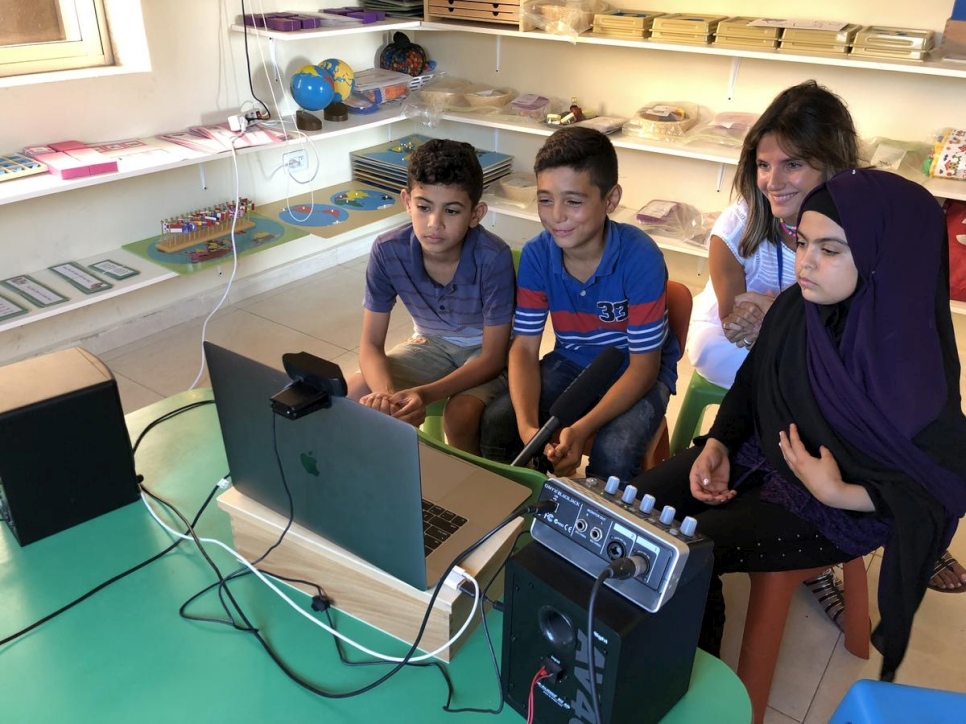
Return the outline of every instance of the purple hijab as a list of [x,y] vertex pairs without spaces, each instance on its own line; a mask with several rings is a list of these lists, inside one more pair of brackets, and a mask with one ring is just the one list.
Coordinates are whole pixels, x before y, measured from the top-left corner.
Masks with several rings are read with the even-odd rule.
[[[959,368],[948,303],[946,223],[937,201],[922,187],[887,171],[850,169],[834,177],[813,192],[826,189],[837,209],[860,279],[857,290],[848,302],[846,322],[837,345],[817,305],[806,302],[807,370],[812,392],[824,418],[839,437],[891,469],[901,471],[922,489],[868,482],[873,498],[896,523],[886,547],[878,597],[883,617],[877,644],[884,655],[882,678],[890,680],[904,653],[913,616],[921,600],[936,557],[945,548],[966,508],[966,481],[961,463],[935,454],[922,441],[942,434],[961,435],[964,428],[959,396]],[[958,440],[956,447],[966,450],[966,440]],[[807,211],[811,194],[801,207]]]

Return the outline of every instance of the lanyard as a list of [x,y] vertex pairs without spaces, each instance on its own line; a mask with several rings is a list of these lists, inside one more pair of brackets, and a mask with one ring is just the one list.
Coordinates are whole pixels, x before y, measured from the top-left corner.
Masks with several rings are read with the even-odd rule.
[[778,281],[779,292],[783,291],[783,252],[782,248],[785,244],[779,239],[777,246],[776,244],[777,259]]

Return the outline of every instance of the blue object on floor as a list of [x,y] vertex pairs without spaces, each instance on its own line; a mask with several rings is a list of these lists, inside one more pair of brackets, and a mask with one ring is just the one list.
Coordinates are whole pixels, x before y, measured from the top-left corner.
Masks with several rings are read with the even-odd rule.
[[966,694],[872,680],[858,680],[853,684],[832,716],[829,724],[906,724],[913,722],[920,724],[943,724],[963,721],[966,710]]

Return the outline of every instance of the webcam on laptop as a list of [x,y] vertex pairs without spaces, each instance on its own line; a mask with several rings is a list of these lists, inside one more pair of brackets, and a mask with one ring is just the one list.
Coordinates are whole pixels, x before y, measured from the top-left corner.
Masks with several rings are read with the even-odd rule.
[[344,397],[347,393],[346,381],[338,365],[305,352],[284,354],[282,360],[285,371],[293,382],[271,398],[273,412],[292,420],[298,419],[317,410],[330,407],[332,397]]

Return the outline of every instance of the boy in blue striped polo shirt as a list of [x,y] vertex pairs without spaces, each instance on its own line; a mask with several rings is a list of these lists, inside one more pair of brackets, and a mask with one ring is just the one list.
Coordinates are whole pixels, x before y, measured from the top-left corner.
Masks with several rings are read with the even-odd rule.
[[[510,251],[506,243],[479,225],[488,208],[482,201],[483,174],[475,149],[467,143],[433,138],[413,152],[408,169],[407,188],[400,193],[412,222],[377,237],[372,247],[366,273],[363,326],[359,352],[360,370],[348,380],[349,397],[414,425],[422,424],[427,404],[449,398],[442,418],[448,443],[478,455],[480,420],[486,404],[507,387],[501,376],[505,368],[514,306],[515,275]],[[391,311],[398,296],[414,320],[414,335],[387,353],[385,347]]]
[[[571,475],[579,465],[587,439],[595,435],[586,473],[599,477],[615,475],[626,481],[639,473],[639,463],[664,414],[677,377],[676,364],[682,350],[667,325],[666,292],[667,271],[662,253],[648,235],[636,227],[608,219],[621,199],[616,152],[608,138],[597,131],[577,126],[555,132],[538,152],[535,162],[538,212],[545,230],[525,245],[519,265],[517,303],[509,361],[509,395],[494,401],[485,414],[482,445],[484,456],[510,461],[523,442],[530,440],[548,418],[550,406],[605,346],[622,350],[627,358],[619,377],[581,418],[560,430],[558,440],[547,445],[544,451],[556,474]],[[555,349],[540,360],[539,349],[548,314],[555,334]]]

